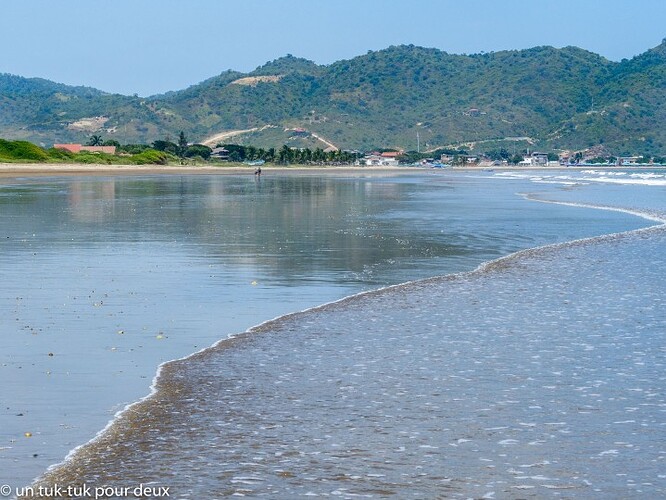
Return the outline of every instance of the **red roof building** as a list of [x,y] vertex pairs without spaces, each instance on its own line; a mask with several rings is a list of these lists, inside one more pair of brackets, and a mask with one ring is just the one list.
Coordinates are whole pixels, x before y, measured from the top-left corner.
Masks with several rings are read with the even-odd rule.
[[78,153],[82,151],[93,152],[99,152],[114,155],[116,152],[116,146],[86,146],[79,144],[54,144],[53,148],[61,149],[69,151],[73,153]]

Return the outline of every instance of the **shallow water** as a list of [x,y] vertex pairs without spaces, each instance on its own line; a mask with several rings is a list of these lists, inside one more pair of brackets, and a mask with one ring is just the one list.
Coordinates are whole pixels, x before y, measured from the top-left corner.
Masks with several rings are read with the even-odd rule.
[[133,408],[111,431],[50,477],[50,482],[129,485],[148,483],[166,487],[179,498],[217,498],[229,495],[277,498],[309,496],[428,498],[598,498],[663,497],[666,493],[664,438],[666,434],[666,366],[664,296],[666,231],[660,231],[532,252],[481,271],[407,285],[358,297],[271,323],[241,338],[164,368],[155,397]]
[[[647,222],[627,215],[536,203],[515,195],[519,191],[540,195],[569,193],[551,185],[538,187],[528,179],[501,180],[425,173],[413,176],[389,178],[288,178],[262,179],[202,177],[193,178],[71,179],[7,184],[0,189],[0,220],[5,236],[0,242],[2,286],[0,330],[2,334],[3,413],[0,417],[0,463],[14,484],[25,484],[48,465],[60,461],[67,451],[91,438],[119,408],[145,394],[158,363],[190,353],[259,322],[360,291],[419,278],[473,269],[477,264],[522,248],[641,227]],[[265,374],[277,380],[282,374],[272,365]],[[347,325],[361,320],[356,316],[346,318]],[[171,467],[167,461],[158,466],[166,472]],[[187,473],[188,481],[196,481],[197,473]],[[148,441],[136,449],[149,449]],[[170,440],[167,433],[156,441]]]

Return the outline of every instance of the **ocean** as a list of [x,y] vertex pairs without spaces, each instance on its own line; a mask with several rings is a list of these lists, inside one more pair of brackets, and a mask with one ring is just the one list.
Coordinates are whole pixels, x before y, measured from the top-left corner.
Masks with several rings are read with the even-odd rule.
[[[9,312],[2,321],[4,388],[0,460],[14,490],[77,447],[64,463],[50,468],[39,485],[84,485],[108,497],[121,497],[141,485],[181,498],[215,498],[232,495],[290,498],[305,496],[432,498],[654,497],[664,495],[664,326],[664,208],[666,181],[662,172],[574,171],[553,172],[417,172],[392,177],[288,176],[255,180],[241,177],[66,179],[13,182],[2,187],[3,308]],[[12,472],[27,469],[32,475],[19,484]],[[145,394],[159,364],[150,395],[125,408]]]

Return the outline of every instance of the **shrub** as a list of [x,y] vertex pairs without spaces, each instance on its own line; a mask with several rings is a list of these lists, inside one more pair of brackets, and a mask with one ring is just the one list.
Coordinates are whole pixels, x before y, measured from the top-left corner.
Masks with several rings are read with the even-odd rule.
[[71,152],[63,149],[55,148],[49,148],[46,152],[50,160],[72,160],[75,155]]
[[48,155],[42,148],[26,141],[8,141],[0,138],[0,158],[8,160],[23,160],[44,162],[48,160]]
[[163,151],[159,151],[152,149],[148,149],[144,151],[131,157],[131,161],[137,165],[152,164],[166,165],[169,159],[169,155]]
[[128,144],[118,148],[118,152],[128,153],[133,155],[141,153],[149,149],[151,149],[150,146],[143,144]]
[[116,157],[114,155],[110,155],[102,153],[94,152],[81,152],[73,156],[73,160],[78,163],[91,164],[111,164],[116,163]]
[[205,160],[209,159],[211,154],[212,150],[211,148],[204,145],[198,144],[188,146],[184,153],[184,156],[190,158],[196,157],[200,157]]

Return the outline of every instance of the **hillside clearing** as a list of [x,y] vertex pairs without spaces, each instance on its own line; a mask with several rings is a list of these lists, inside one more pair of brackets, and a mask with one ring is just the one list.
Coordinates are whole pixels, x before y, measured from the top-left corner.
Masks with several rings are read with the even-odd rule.
[[232,130],[223,132],[210,136],[202,141],[201,140],[201,144],[211,147],[215,146],[219,143],[226,140],[236,136],[254,132],[259,132],[269,128],[275,128],[275,125],[266,125],[264,126],[241,130]]
[[246,77],[240,78],[231,82],[230,85],[236,85],[255,86],[261,82],[277,82],[282,79],[284,75],[263,75],[265,76],[260,76]]

